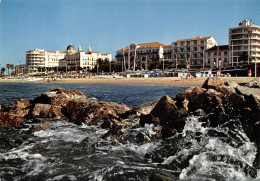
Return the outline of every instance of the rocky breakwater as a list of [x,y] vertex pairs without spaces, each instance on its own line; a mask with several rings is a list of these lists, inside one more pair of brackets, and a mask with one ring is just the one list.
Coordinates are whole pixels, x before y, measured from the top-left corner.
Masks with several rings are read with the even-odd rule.
[[240,124],[250,140],[256,144],[258,150],[254,164],[255,168],[260,169],[260,134],[259,136],[260,128],[260,88],[255,88],[259,83],[259,79],[250,82],[244,86],[240,86],[234,82],[225,82],[219,78],[208,78],[201,87],[192,87],[183,92],[176,95],[176,97],[163,96],[149,114],[140,116],[140,125],[149,124],[153,124],[155,125],[154,129],[165,138],[175,135],[178,132],[182,132],[188,117],[194,116],[198,117],[205,127],[217,127],[227,123],[228,121],[233,120]]
[[[11,133],[9,137],[1,137],[1,145],[0,149],[5,152],[22,143],[22,140],[27,138],[27,135],[43,129],[51,129],[47,121],[64,120],[77,124],[96,125],[108,130],[103,138],[113,136],[120,141],[124,140],[122,129],[128,129],[142,127],[146,124],[154,125],[153,129],[156,133],[155,139],[162,138],[171,140],[162,143],[162,149],[156,151],[156,153],[147,154],[145,158],[150,158],[156,162],[163,161],[163,157],[176,153],[187,145],[190,145],[189,140],[200,137],[194,133],[182,135],[176,133],[182,133],[188,119],[192,117],[197,117],[204,127],[209,127],[216,128],[224,125],[230,128],[234,127],[238,129],[235,124],[240,126],[250,140],[256,144],[257,149],[257,153],[251,173],[252,176],[256,177],[255,170],[260,168],[260,89],[256,87],[258,80],[254,80],[255,83],[249,83],[243,86],[237,84],[233,82],[225,82],[218,78],[208,78],[201,87],[192,87],[178,94],[174,97],[164,96],[158,101],[149,103],[133,108],[131,108],[124,104],[108,102],[102,102],[94,98],[88,98],[80,92],[58,88],[44,93],[31,101],[21,99],[11,105],[2,108],[0,114],[0,126],[3,132],[7,130]],[[183,158],[183,163],[179,162],[176,168],[186,168],[189,164],[189,160],[194,156],[192,155]],[[144,133],[136,136],[135,140],[141,140],[141,142],[149,142],[153,139]],[[229,140],[234,147],[241,143],[242,136],[234,136],[235,141]],[[22,137],[19,128],[26,126],[30,125],[28,133],[22,132]],[[217,136],[223,136],[219,132],[214,131],[207,133]],[[174,164],[172,164],[171,168],[175,169]]]

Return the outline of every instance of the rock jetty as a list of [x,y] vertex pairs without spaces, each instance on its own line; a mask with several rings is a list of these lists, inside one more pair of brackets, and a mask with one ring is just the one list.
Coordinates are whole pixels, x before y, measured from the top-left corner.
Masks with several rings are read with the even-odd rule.
[[[253,80],[243,86],[239,85],[234,82],[225,82],[220,78],[213,78],[208,78],[201,87],[191,87],[173,97],[167,96],[162,96],[160,100],[142,105],[132,108],[126,105],[112,102],[104,102],[100,101],[95,98],[88,98],[80,92],[59,88],[46,92],[32,100],[20,99],[11,105],[3,107],[0,111],[0,127],[22,127],[24,123],[38,123],[40,119],[65,120],[77,124],[95,125],[99,123],[101,128],[109,130],[104,137],[113,136],[122,139],[122,129],[128,129],[145,126],[145,124],[153,124],[158,137],[165,138],[172,136],[183,131],[187,118],[194,116],[198,117],[205,127],[217,127],[227,123],[229,120],[235,120],[240,122],[244,131],[250,140],[255,143],[258,150],[256,158],[254,162],[254,167],[260,169],[260,139],[259,135],[260,129],[260,79]],[[30,133],[43,129],[50,129],[50,125],[45,122],[40,125],[31,127]],[[150,138],[144,134],[139,134],[137,140],[148,141]],[[134,121],[127,121],[131,117]]]

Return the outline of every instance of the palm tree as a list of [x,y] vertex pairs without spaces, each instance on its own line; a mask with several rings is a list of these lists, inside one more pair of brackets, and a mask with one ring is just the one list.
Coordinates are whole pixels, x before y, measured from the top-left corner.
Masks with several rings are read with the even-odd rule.
[[239,59],[239,61],[244,61],[244,64],[246,64],[246,62],[248,59],[248,52],[244,51],[240,54]]
[[10,69],[12,70],[11,74],[12,74],[14,67],[14,65],[12,64],[10,64]]
[[4,75],[5,69],[3,66],[1,70],[1,75]]
[[10,64],[6,64],[6,68],[8,69],[8,76],[9,74]]

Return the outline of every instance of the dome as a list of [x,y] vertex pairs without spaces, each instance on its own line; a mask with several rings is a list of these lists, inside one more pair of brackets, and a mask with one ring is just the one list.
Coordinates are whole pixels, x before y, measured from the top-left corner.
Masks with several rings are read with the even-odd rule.
[[70,44],[67,48],[67,52],[69,50],[75,50],[74,46]]
[[70,44],[67,48],[67,53],[72,54],[76,53],[75,52],[75,49],[73,45]]

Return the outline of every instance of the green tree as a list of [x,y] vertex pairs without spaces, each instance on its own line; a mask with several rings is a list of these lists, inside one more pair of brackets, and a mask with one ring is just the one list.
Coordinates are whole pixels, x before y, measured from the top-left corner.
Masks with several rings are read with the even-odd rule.
[[10,68],[12,72],[10,73],[12,74],[14,67],[14,65],[12,64],[10,64]]
[[1,75],[4,75],[4,73],[6,69],[3,67],[1,69]]
[[6,68],[8,69],[8,76],[9,74],[10,64],[6,64]]

